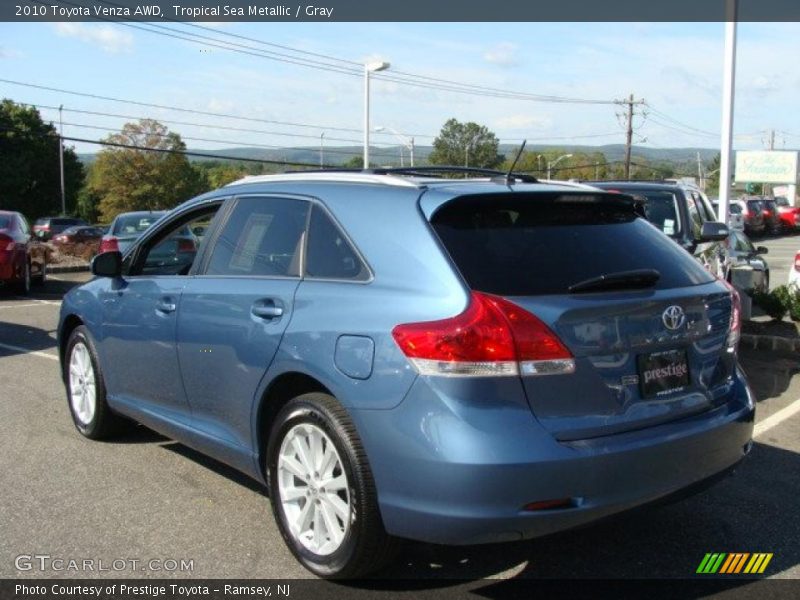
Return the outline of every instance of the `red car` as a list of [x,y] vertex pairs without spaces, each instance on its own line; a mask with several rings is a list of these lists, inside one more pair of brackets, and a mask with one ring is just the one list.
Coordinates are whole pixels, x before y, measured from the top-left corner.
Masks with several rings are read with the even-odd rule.
[[25,294],[29,293],[32,282],[43,285],[46,277],[46,247],[32,238],[30,227],[24,216],[18,212],[6,211],[0,211],[0,288],[10,288]]
[[85,243],[98,245],[105,232],[104,227],[92,226],[73,226],[52,237],[51,242],[55,245],[72,244]]
[[791,206],[786,197],[776,197],[775,201],[778,206],[779,216],[784,230],[788,232],[793,232],[800,229],[800,207]]

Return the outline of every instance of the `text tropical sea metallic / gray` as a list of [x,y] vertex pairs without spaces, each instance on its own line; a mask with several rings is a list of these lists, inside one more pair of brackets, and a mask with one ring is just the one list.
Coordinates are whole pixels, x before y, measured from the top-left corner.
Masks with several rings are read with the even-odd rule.
[[196,19],[206,17],[282,17],[297,18],[301,16],[308,17],[320,16],[330,18],[333,12],[333,7],[323,7],[312,5],[261,5],[253,4],[245,6],[217,5],[211,6],[202,5],[185,7],[180,5],[172,5],[175,17]]

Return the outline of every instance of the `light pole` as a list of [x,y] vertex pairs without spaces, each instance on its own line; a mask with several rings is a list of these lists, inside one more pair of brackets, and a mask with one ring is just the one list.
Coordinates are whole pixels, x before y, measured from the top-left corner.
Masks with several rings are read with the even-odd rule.
[[[388,131],[395,135],[409,151],[410,162],[410,166],[414,168],[414,157],[415,141],[413,137],[409,138],[390,127],[382,126],[375,127],[375,132]],[[401,165],[402,167],[403,154],[401,149],[400,157],[401,155]]]
[[62,114],[63,110],[63,105],[59,105],[59,119],[60,123],[59,136],[59,150],[60,172],[61,203],[61,214],[66,216],[65,199],[65,187],[64,164],[63,126],[63,118]]
[[479,131],[465,146],[465,168],[469,168],[469,153],[470,147],[474,145],[482,134]]
[[557,165],[561,161],[565,159],[571,158],[574,154],[566,154],[559,157],[554,161],[548,161],[547,166],[547,180],[551,180],[551,169]]
[[369,114],[370,94],[369,89],[370,73],[386,70],[390,67],[390,62],[375,61],[364,64],[364,124],[363,128],[364,134],[363,163],[363,169],[369,169],[369,135],[370,131],[369,120]]
[[321,132],[320,135],[319,158],[320,169],[324,167],[324,140],[325,132]]

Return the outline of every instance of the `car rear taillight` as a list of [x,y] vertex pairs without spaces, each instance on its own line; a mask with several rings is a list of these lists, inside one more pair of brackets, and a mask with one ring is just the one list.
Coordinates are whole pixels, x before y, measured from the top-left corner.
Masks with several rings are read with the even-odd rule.
[[0,233],[0,251],[13,251],[15,247],[15,243],[14,239],[9,236]]
[[196,246],[194,241],[190,239],[180,239],[178,241],[177,252],[196,252]]
[[500,297],[479,292],[471,292],[470,304],[464,312],[454,317],[442,320],[398,325],[391,332],[399,347],[421,374],[445,376],[484,376],[539,375],[570,373],[575,370],[575,363],[571,353],[548,327],[535,316],[513,303]]
[[794,262],[794,270],[798,272],[800,272],[800,252],[798,252],[795,257]]
[[729,290],[731,294],[731,313],[729,333],[726,344],[729,352],[735,352],[741,335],[741,300],[740,295],[733,285],[723,279],[722,281]]
[[113,237],[106,237],[102,238],[99,250],[100,253],[114,251],[119,251],[119,247],[117,238]]

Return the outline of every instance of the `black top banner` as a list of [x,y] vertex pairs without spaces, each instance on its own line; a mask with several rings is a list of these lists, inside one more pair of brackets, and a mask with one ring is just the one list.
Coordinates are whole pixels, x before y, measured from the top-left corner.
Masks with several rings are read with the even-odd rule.
[[0,4],[0,21],[105,21],[128,20],[153,21],[227,21],[282,22],[302,21],[331,22],[642,22],[712,22],[716,21],[769,22],[800,21],[800,0],[498,0],[314,0],[230,0],[226,1],[158,0],[143,1],[113,0],[4,0]]

